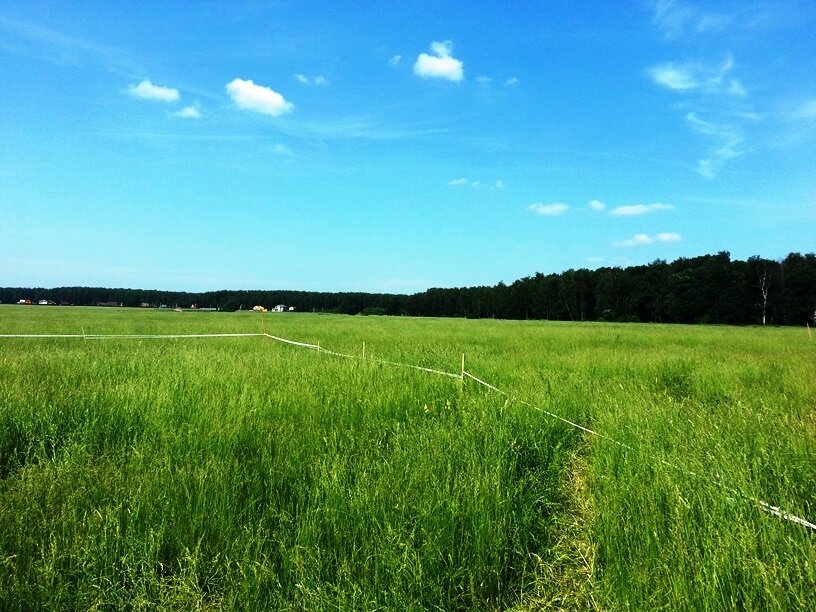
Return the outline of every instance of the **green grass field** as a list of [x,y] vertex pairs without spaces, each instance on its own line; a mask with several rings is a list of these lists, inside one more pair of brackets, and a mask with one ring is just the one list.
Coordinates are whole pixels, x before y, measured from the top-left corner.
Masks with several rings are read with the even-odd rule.
[[[362,357],[352,360],[259,337],[163,339],[0,339],[0,609],[482,609],[783,610],[812,609],[816,588],[816,531],[761,510],[758,498],[813,522],[816,518],[816,344],[803,329],[700,327],[355,317],[303,314],[209,313],[85,308],[0,306],[0,334],[144,334],[267,333]],[[468,372],[503,390],[507,396],[474,382],[383,363],[389,361],[460,373],[463,352]],[[608,436],[596,437],[547,415],[549,411]]]

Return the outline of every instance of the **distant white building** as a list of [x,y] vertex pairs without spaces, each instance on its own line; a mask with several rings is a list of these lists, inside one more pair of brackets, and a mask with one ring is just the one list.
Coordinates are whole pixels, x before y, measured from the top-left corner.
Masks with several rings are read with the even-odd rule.
[[280,304],[272,308],[272,312],[283,312],[287,310],[287,306]]

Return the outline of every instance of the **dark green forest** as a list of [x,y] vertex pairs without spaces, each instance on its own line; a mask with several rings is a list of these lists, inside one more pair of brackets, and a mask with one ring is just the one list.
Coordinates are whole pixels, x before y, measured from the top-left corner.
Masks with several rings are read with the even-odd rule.
[[508,284],[501,282],[494,286],[451,288],[433,288],[411,295],[393,294],[267,290],[223,290],[200,293],[118,288],[72,287],[44,288],[0,288],[0,302],[7,303],[47,300],[59,305],[114,305],[126,307],[197,307],[233,311],[260,305],[269,308],[282,303],[301,312],[311,312],[448,317],[678,323],[690,324],[777,325],[801,325],[812,323],[816,309],[816,255],[792,253],[780,261],[753,257],[746,261],[732,260],[728,252],[678,259],[670,263],[659,259],[645,266],[574,269],[546,275],[539,273]]

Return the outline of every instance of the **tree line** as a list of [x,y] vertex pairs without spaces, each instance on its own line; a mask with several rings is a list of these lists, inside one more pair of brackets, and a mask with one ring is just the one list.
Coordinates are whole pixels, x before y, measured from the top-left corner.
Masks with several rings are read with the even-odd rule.
[[198,293],[135,289],[80,287],[38,288],[0,288],[0,303],[16,303],[23,298],[33,301],[49,300],[58,304],[88,305],[113,304],[129,307],[197,307],[233,311],[260,305],[270,308],[278,304],[295,307],[296,311],[445,317],[682,323],[802,325],[813,322],[816,311],[816,255],[792,253],[780,261],[751,256],[747,261],[732,260],[728,251],[712,255],[678,259],[670,263],[660,259],[642,266],[577,269],[545,275],[540,273],[519,279],[509,285],[501,282],[494,286],[451,288],[433,288],[412,295],[353,292],[332,292],[223,290]]

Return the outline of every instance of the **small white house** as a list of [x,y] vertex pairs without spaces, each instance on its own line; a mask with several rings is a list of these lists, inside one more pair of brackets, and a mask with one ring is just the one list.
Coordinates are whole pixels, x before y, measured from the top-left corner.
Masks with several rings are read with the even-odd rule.
[[272,312],[285,312],[288,308],[284,305],[280,304],[272,308]]

